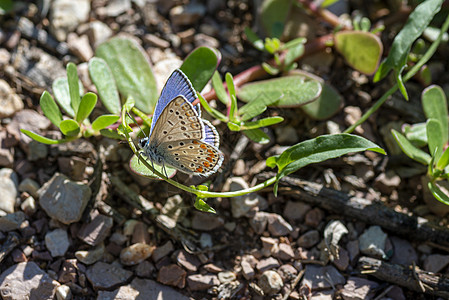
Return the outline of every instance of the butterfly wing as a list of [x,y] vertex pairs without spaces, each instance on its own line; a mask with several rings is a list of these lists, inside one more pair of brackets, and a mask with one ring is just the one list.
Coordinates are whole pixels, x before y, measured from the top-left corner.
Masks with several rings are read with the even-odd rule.
[[202,119],[203,124],[205,129],[205,136],[203,140],[205,142],[217,148],[219,147],[219,144],[220,140],[219,135],[216,129],[208,120]]
[[165,156],[166,163],[186,173],[197,175],[208,176],[216,172],[222,164],[224,157],[220,150],[219,150],[214,146],[202,141],[194,140],[177,140],[179,141],[161,143],[159,147],[164,152],[170,154]]
[[204,126],[193,105],[183,96],[179,95],[167,104],[161,113],[154,127],[153,133],[149,138],[149,146],[158,147],[161,143],[189,139],[202,140],[205,135]]
[[[166,106],[176,97],[180,95],[185,97],[186,100],[191,103],[197,99],[195,90],[193,86],[185,74],[181,70],[175,69],[168,79],[163,89],[156,105],[153,117],[150,131],[149,136],[151,136],[154,130],[155,126],[163,111]],[[200,117],[201,111],[198,103],[195,107],[196,112]]]

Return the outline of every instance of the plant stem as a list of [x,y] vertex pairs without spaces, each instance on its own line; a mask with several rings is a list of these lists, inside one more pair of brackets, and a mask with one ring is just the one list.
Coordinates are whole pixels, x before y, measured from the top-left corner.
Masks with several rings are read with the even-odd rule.
[[[443,25],[437,38],[431,45],[427,51],[423,56],[407,73],[403,78],[404,83],[413,77],[421,68],[433,55],[436,51],[441,41],[443,34],[448,30],[449,26],[449,15],[448,15]],[[387,91],[367,112],[355,123],[344,131],[344,133],[351,133],[358,126],[368,119],[377,109],[381,107],[386,100],[399,88],[397,83]]]

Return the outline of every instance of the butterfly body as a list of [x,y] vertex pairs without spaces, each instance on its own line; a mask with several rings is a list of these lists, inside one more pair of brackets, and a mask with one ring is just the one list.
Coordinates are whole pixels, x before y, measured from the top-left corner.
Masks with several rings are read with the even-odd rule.
[[199,105],[193,105],[192,103],[196,98],[196,94],[190,82],[184,74],[179,70],[175,70],[167,81],[156,106],[151,128],[149,136],[139,141],[144,154],[153,162],[163,166],[167,164],[185,173],[196,175],[208,176],[216,172],[223,162],[223,155],[218,148],[219,144],[219,136],[213,125],[208,121],[201,119]]

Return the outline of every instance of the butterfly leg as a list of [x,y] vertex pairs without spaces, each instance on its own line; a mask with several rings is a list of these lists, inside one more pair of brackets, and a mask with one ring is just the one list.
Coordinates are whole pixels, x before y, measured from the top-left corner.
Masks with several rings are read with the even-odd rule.
[[162,168],[165,173],[165,175],[168,179],[168,176],[165,165],[164,161],[162,161]]

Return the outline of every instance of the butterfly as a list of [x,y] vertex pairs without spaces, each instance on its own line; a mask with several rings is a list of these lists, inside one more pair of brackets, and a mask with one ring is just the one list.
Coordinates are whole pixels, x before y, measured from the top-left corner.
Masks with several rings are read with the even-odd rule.
[[185,74],[177,68],[169,77],[163,89],[156,105],[152,120],[151,128],[148,136],[139,140],[139,144],[145,156],[153,162],[162,166],[168,165],[173,167],[184,173],[196,175],[208,176],[216,172],[222,164],[224,157],[222,153],[219,149],[219,136],[217,131],[213,125],[208,121],[201,118],[201,112],[199,103],[195,105],[191,104],[197,99],[196,93],[191,83]]

